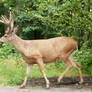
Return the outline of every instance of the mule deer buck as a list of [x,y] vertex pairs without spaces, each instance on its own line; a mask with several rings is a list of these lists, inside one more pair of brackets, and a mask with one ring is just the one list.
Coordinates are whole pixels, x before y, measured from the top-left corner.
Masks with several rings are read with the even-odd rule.
[[22,54],[23,57],[27,64],[27,67],[25,76],[24,81],[21,85],[20,88],[25,87],[27,80],[28,75],[30,71],[32,68],[33,64],[38,64],[39,67],[42,74],[44,78],[46,83],[46,87],[48,88],[50,84],[48,79],[47,79],[46,75],[44,71],[44,63],[49,63],[54,62],[58,59],[61,59],[67,66],[66,70],[61,74],[57,80],[60,84],[60,82],[64,76],[72,67],[72,66],[76,68],[78,70],[80,78],[80,82],[78,83],[83,83],[82,73],[81,72],[81,68],[79,64],[73,59],[73,54],[77,47],[77,42],[74,40],[68,37],[57,37],[49,39],[39,40],[24,40],[20,38],[20,37],[16,35],[16,32],[19,30],[18,27],[14,27],[13,24],[14,26],[14,15],[11,11],[10,14],[10,16],[9,20],[6,16],[2,15],[1,18],[0,22],[6,25],[7,29],[6,28],[5,34],[2,38],[1,36],[0,42],[2,43],[5,42],[5,43],[7,42],[12,44],[20,54]]

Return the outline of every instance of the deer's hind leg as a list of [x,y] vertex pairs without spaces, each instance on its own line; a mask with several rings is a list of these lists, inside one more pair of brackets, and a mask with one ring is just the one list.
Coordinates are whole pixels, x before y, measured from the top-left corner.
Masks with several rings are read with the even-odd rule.
[[76,68],[78,70],[80,78],[80,83],[79,81],[80,84],[84,82],[83,81],[81,69],[80,64],[79,64],[73,59],[73,55],[71,53],[70,55],[62,54],[60,58],[67,66],[66,70],[59,76],[58,80],[59,84],[61,80],[64,76],[72,67],[72,66]]
[[82,75],[81,68],[80,64],[74,60],[73,55],[72,53],[69,58],[72,63],[73,67],[75,67],[78,71],[80,79],[79,83],[82,84],[83,83],[83,79]]
[[60,57],[61,61],[62,59],[63,61],[67,66],[67,67],[63,73],[59,76],[57,80],[59,84],[60,82],[63,78],[68,71],[69,73],[70,68],[71,70],[72,65],[69,59],[66,55],[62,54],[64,55]]

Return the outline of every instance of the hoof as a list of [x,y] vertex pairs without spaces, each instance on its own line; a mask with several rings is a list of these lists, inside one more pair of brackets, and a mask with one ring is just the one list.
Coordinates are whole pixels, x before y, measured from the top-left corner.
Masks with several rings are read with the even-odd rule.
[[46,84],[46,88],[49,89],[50,87],[50,85],[49,80]]
[[81,84],[83,83],[83,80],[82,80],[78,83]]
[[49,83],[47,86],[46,84],[46,89],[49,89],[50,88]]
[[25,88],[25,85],[23,84],[19,86],[20,89]]

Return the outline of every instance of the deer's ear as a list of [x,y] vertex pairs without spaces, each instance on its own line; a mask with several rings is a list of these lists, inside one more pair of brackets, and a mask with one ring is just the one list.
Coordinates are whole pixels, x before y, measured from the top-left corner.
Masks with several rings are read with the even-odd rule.
[[19,29],[19,26],[18,25],[14,28],[13,33],[17,33]]

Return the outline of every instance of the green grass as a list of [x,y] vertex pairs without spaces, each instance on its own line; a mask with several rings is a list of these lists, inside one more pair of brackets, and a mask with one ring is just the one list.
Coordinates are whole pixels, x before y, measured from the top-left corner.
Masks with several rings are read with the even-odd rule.
[[[26,68],[26,64],[21,64],[21,61],[19,64],[18,61],[12,60],[0,60],[0,84],[5,85],[16,85],[24,79],[25,72]],[[51,63],[44,65],[45,69],[45,74],[46,72],[47,77],[57,77],[65,70],[66,66],[62,63],[62,64],[61,68],[56,68],[55,63]],[[42,75],[40,71],[38,66],[36,65],[34,65],[31,72],[30,71],[29,78],[33,78],[42,77]],[[77,76],[78,74],[77,70],[74,68],[73,67],[70,71],[70,72],[67,73],[66,76]],[[82,74],[85,76],[85,75],[88,76],[86,74]]]

